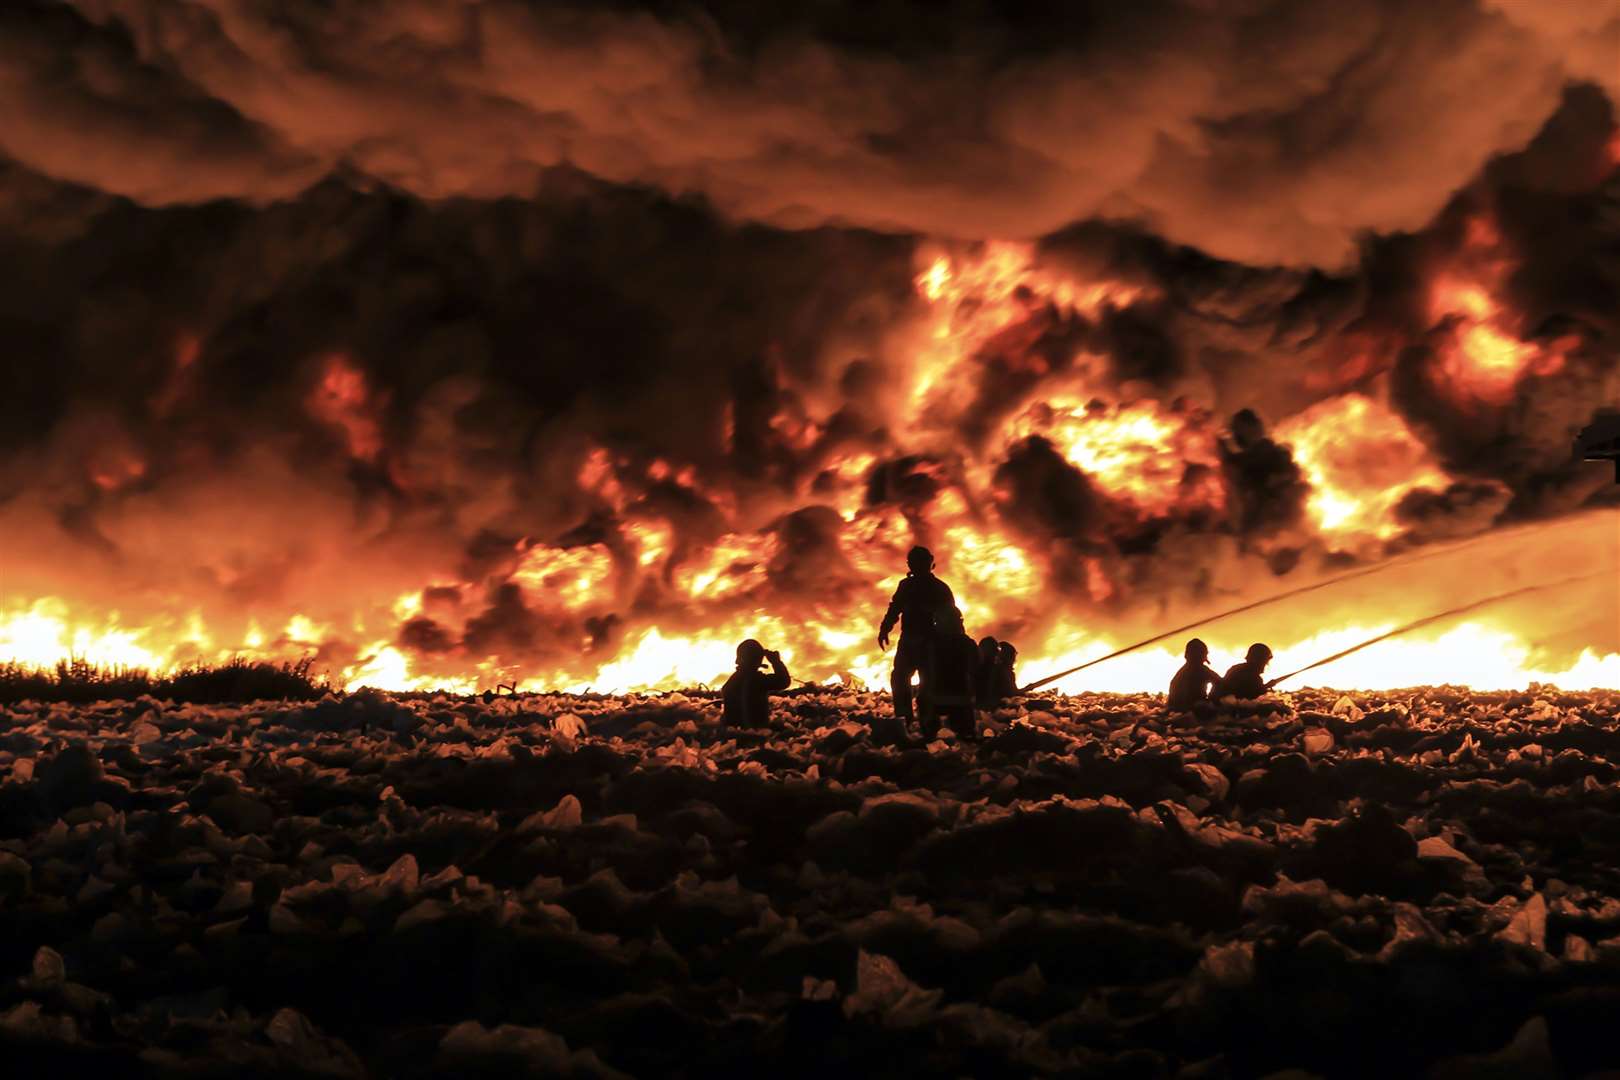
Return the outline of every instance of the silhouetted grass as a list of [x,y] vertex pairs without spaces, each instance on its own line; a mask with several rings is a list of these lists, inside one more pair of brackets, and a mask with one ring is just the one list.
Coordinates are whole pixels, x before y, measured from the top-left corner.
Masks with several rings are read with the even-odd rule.
[[9,703],[30,700],[82,703],[103,700],[133,699],[145,694],[161,700],[200,704],[213,704],[258,700],[308,700],[318,698],[332,689],[324,677],[318,679],[311,674],[315,657],[307,656],[297,661],[274,663],[236,658],[219,665],[195,665],[157,676],[141,668],[102,667],[80,659],[59,662],[51,669],[9,662],[0,664],[0,702]]

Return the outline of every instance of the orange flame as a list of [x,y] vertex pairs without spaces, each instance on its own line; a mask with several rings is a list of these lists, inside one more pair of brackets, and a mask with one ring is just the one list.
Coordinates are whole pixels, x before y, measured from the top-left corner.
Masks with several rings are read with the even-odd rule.
[[1434,461],[1432,455],[1396,414],[1363,394],[1349,394],[1317,404],[1278,426],[1276,440],[1288,446],[1312,488],[1308,506],[1319,530],[1333,543],[1343,546],[1365,539],[1389,540],[1401,531],[1392,511],[1408,493],[1421,488],[1444,490],[1451,481]]
[[512,578],[528,591],[530,601],[539,607],[556,607],[566,611],[577,611],[611,601],[611,593],[605,591],[612,579],[613,563],[611,553],[603,546],[599,544],[568,549],[557,549],[535,544],[526,551]]
[[[223,597],[204,603],[187,578],[102,606],[63,597],[73,583],[37,573],[25,590],[10,575],[0,585],[0,656],[44,665],[68,656],[161,669],[234,655],[281,660],[314,650],[342,686],[468,690],[516,679],[526,689],[646,690],[712,683],[730,668],[736,641],[753,636],[781,650],[798,677],[883,686],[890,660],[875,643],[876,623],[911,543],[932,545],[973,632],[1015,637],[1028,680],[1117,647],[1128,630],[1099,628],[1104,611],[1127,610],[1135,587],[1131,559],[1018,538],[993,497],[992,478],[1009,445],[1041,435],[1123,516],[1148,523],[1222,509],[1229,500],[1216,433],[1203,409],[1116,388],[1101,356],[1052,357],[1025,346],[1047,318],[1091,319],[1151,297],[1144,286],[1074,279],[1041,266],[1029,245],[993,244],[975,252],[932,252],[918,265],[918,320],[897,338],[900,430],[879,436],[821,448],[838,428],[805,388],[771,422],[783,444],[813,457],[813,466],[770,493],[705,490],[692,462],[635,460],[597,446],[570,465],[589,512],[614,515],[587,543],[501,542],[476,571],[459,565],[454,554],[428,552],[376,582],[317,550],[332,595],[306,589],[294,600],[264,589],[249,609],[236,599],[238,568],[213,571]],[[1276,427],[1311,485],[1310,524],[1327,549],[1371,554],[1402,531],[1394,509],[1414,489],[1443,490],[1452,481],[1401,418],[1373,395],[1350,393],[1323,401]],[[1471,230],[1464,255],[1432,288],[1431,313],[1452,335],[1433,376],[1478,408],[1510,400],[1519,380],[1550,369],[1549,350],[1521,340],[1499,301],[1502,240],[1487,220]],[[1553,671],[1512,624],[1479,617],[1424,639],[1393,642],[1321,670],[1322,680],[1371,688],[1435,681],[1436,673],[1481,687],[1559,681],[1571,686],[1620,685],[1620,654],[1590,652]],[[383,455],[383,400],[348,357],[329,355],[305,401],[311,415],[336,431],[355,460],[375,462]],[[459,599],[515,592],[524,616],[550,634],[534,655],[480,654],[465,642],[465,624],[479,612]],[[1008,400],[982,441],[964,447],[957,435],[991,364],[1032,376],[1060,364],[1039,400]],[[1279,663],[1306,662],[1388,627],[1384,617],[1354,617],[1323,633],[1304,613],[1272,639]],[[1058,685],[1068,689],[1160,690],[1180,660],[1168,649],[1136,654]],[[673,485],[708,503],[701,530],[674,519],[638,494],[647,484]],[[140,476],[144,463],[113,457],[93,475],[115,489]],[[1249,633],[1218,627],[1202,635],[1219,654],[1240,655]],[[802,537],[769,522],[780,511],[819,507]],[[442,628],[432,648],[414,649],[400,639],[405,623]],[[1221,551],[1237,546],[1231,534],[1213,530],[1183,538]],[[1569,548],[1601,559],[1588,532]],[[891,483],[900,491],[869,501],[868,488]],[[1217,606],[1218,590],[1198,599]]]
[[[1056,397],[1035,405],[1013,424],[1015,435],[1038,434],[1047,437],[1069,462],[1092,478],[1101,490],[1151,516],[1200,507],[1217,510],[1225,506],[1225,490],[1219,478],[1219,458],[1214,434],[1195,419],[1174,416],[1151,401],[1110,408],[1094,401],[1088,405],[1073,398]],[[1201,483],[1187,483],[1195,465],[1208,468]]]
[[1519,339],[1510,312],[1497,300],[1514,262],[1499,231],[1491,218],[1481,215],[1468,220],[1462,252],[1457,257],[1457,265],[1436,276],[1430,287],[1429,318],[1445,332],[1438,346],[1439,361],[1430,381],[1464,407],[1502,407],[1514,401],[1520,382],[1528,375],[1547,376],[1563,369],[1565,341],[1542,347]]

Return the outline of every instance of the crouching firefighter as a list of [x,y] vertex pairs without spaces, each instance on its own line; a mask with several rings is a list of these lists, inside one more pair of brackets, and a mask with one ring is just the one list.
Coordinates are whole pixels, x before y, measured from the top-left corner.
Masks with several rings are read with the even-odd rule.
[[971,739],[977,735],[976,699],[979,647],[965,631],[961,611],[953,606],[939,617],[929,643],[922,683],[921,706],[921,728],[925,739],[936,736],[943,720],[960,738]]
[[[736,669],[722,688],[723,726],[740,728],[762,728],[768,726],[770,715],[769,695],[783,693],[791,684],[791,676],[778,650],[768,650],[756,639],[748,639],[738,644],[736,651]],[[767,660],[772,668],[769,673],[762,670],[762,666]]]

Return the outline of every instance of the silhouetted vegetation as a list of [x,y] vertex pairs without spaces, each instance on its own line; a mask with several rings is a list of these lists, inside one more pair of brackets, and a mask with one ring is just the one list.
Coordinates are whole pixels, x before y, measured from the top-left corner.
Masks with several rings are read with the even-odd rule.
[[142,668],[104,667],[79,659],[58,662],[53,669],[10,663],[0,664],[0,702],[11,703],[28,700],[82,703],[104,700],[133,699],[146,694],[161,700],[199,704],[209,704],[261,700],[307,700],[319,698],[333,689],[325,678],[312,675],[314,656],[307,656],[299,660],[276,663],[236,658],[219,665],[194,665],[158,675]]

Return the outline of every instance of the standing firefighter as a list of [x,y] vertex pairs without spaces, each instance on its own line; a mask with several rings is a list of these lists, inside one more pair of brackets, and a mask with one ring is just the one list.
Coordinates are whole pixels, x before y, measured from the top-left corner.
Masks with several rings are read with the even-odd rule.
[[898,585],[879,630],[878,641],[880,648],[887,650],[892,629],[899,621],[901,629],[891,681],[895,716],[905,721],[913,719],[912,676],[922,671],[927,661],[929,645],[936,623],[955,607],[954,595],[948,585],[933,575],[934,558],[927,548],[916,546],[907,555],[908,574]]

